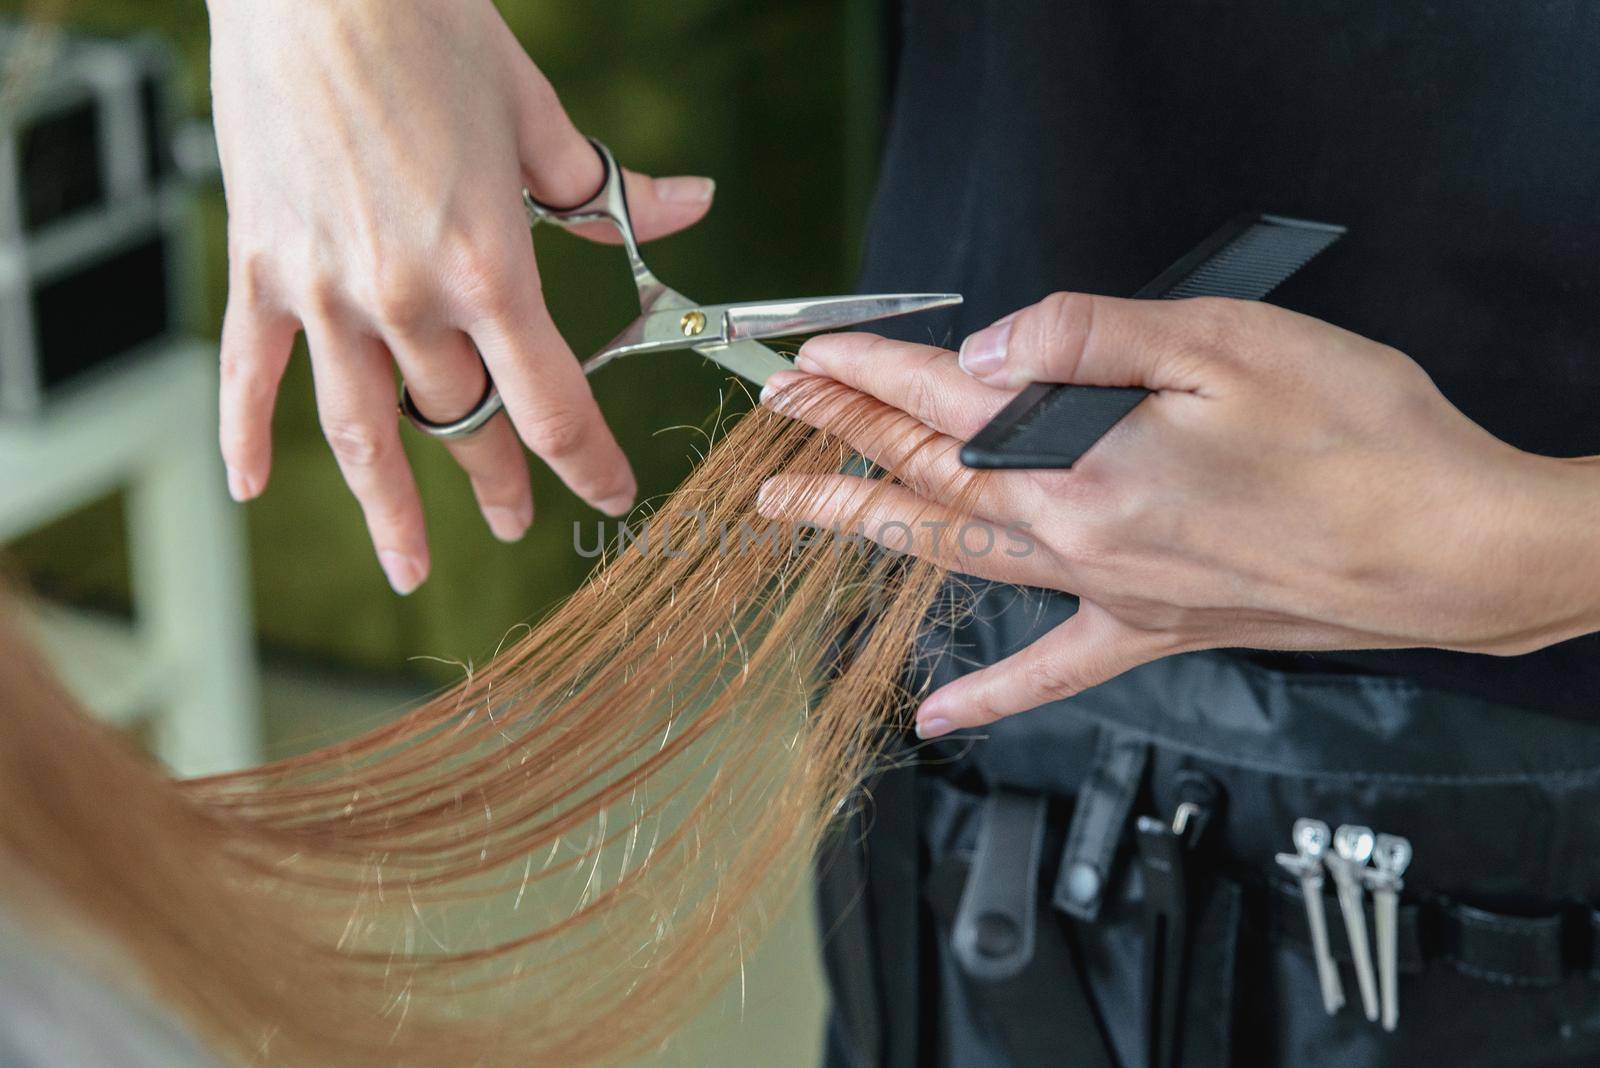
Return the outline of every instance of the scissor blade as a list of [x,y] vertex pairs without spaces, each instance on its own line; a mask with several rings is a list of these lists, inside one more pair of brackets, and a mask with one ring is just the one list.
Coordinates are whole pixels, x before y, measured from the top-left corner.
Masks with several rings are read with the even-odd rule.
[[725,369],[737,374],[758,386],[764,386],[771,375],[780,371],[795,369],[793,363],[774,350],[757,342],[745,340],[724,345],[706,346],[695,350]]
[[962,295],[946,293],[854,295],[740,303],[722,306],[725,316],[725,335],[729,340],[774,338],[825,331],[961,303]]

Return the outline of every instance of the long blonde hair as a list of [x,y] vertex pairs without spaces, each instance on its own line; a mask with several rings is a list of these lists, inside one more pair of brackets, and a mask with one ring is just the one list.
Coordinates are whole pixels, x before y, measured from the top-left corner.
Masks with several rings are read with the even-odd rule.
[[[877,758],[884,732],[906,727],[908,661],[944,573],[909,557],[865,550],[857,539],[762,527],[755,519],[755,493],[770,474],[830,475],[850,456],[840,438],[759,409],[739,422],[654,516],[653,543],[625,545],[571,598],[470,678],[392,723],[346,743],[240,773],[176,783],[83,715],[36,660],[7,650],[0,663],[0,869],[14,866],[125,949],[157,992],[219,1053],[246,1062],[360,1064],[596,1063],[651,1052],[736,968],[840,811]],[[808,382],[791,405],[848,401],[833,422],[905,432],[896,412],[833,383]]]

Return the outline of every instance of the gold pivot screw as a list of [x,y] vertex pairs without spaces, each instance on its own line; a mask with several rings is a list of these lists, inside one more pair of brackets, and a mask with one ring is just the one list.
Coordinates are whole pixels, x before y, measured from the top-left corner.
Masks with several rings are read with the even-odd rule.
[[703,332],[706,322],[705,314],[699,310],[692,310],[687,312],[681,317],[680,326],[682,334],[687,337],[694,337]]

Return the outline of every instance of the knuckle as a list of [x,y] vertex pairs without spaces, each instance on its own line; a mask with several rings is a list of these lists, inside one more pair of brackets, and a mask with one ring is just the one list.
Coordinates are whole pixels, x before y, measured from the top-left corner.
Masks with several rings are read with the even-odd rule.
[[1092,295],[1074,292],[1056,292],[1043,299],[1037,307],[1035,327],[1045,362],[1056,365],[1049,369],[1062,372],[1068,379],[1075,373],[1093,331],[1095,316],[1095,299]]
[[302,306],[308,314],[321,319],[332,320],[340,317],[344,304],[342,287],[337,275],[322,269],[310,269],[304,272],[300,288]]
[[372,285],[371,309],[380,326],[389,331],[409,334],[419,327],[428,314],[432,303],[430,289],[425,275],[409,266],[384,268],[378,271]]
[[535,416],[525,430],[524,437],[530,449],[547,460],[568,458],[583,451],[591,438],[590,421],[577,411],[563,408],[549,411]]
[[1192,336],[1197,345],[1215,355],[1229,355],[1237,353],[1241,347],[1241,341],[1247,334],[1252,312],[1256,310],[1252,302],[1220,297],[1202,297],[1189,300],[1187,310],[1192,319]]
[[978,704],[973,710],[974,727],[984,727],[992,725],[1007,717],[1007,713],[988,703]]
[[1043,701],[1056,700],[1076,694],[1085,688],[1084,676],[1078,664],[1061,656],[1049,656],[1041,659],[1033,668],[1033,695]]
[[868,334],[865,343],[855,355],[869,367],[890,362],[904,346],[904,342],[885,336]]
[[462,300],[474,309],[493,318],[515,311],[518,291],[513,281],[514,260],[497,247],[468,244],[457,258],[455,271]]
[[1068,529],[1053,536],[1055,547],[1060,554],[1082,568],[1099,569],[1105,562],[1104,544],[1099,532],[1088,524],[1073,524]]
[[823,348],[824,358],[819,361],[826,374],[834,376],[858,389],[886,377],[893,378],[893,369],[905,366],[902,356],[905,343],[893,338],[863,333],[849,344]]
[[371,467],[381,459],[387,446],[387,437],[382,431],[370,424],[351,420],[335,418],[323,422],[323,433],[332,451],[341,464],[356,467]]
[[936,416],[942,405],[945,393],[932,374],[918,374],[909,379],[908,411],[925,424],[936,423]]
[[473,366],[464,374],[428,373],[406,384],[412,402],[425,417],[441,421],[449,421],[463,417],[475,409],[478,401],[484,394],[486,382],[482,371]]
[[376,498],[362,501],[361,507],[370,527],[385,532],[398,543],[396,548],[402,548],[411,541],[416,527],[416,518],[406,496],[384,493]]
[[219,355],[219,369],[220,385],[224,400],[251,406],[270,402],[276,390],[277,374],[272,357],[259,351],[239,338],[225,336]]
[[230,247],[230,266],[229,299],[245,307],[259,307],[268,303],[268,295],[273,286],[274,272],[272,257],[266,249],[252,245],[235,244]]
[[1400,350],[1385,345],[1379,347],[1375,353],[1386,368],[1395,376],[1396,386],[1394,394],[1407,400],[1415,407],[1432,406],[1439,394],[1438,386],[1425,368]]

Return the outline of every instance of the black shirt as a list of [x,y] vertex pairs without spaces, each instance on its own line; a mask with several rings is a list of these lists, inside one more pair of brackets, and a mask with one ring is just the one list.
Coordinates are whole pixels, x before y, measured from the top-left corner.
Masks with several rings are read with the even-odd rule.
[[[863,289],[959,290],[967,300],[935,330],[946,343],[1054,290],[1130,294],[1232,215],[1258,209],[1345,224],[1350,234],[1271,299],[1396,347],[1418,360],[1452,402],[1495,435],[1522,449],[1557,456],[1600,454],[1600,7],[1583,1],[1475,0],[1447,5],[1319,0],[906,0],[896,12],[895,90],[883,173],[867,248]],[[1592,636],[1512,659],[1422,649],[1276,657],[1295,670],[1357,670],[1396,675],[1529,708],[1600,719],[1600,637]],[[902,336],[928,340],[927,318],[901,326]]]

